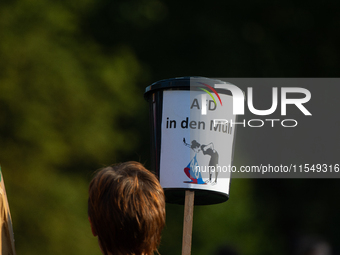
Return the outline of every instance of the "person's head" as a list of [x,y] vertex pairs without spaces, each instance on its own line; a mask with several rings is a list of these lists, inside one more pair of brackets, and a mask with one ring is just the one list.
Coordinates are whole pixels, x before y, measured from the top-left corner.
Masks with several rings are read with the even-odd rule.
[[90,222],[93,234],[98,237],[103,254],[120,254],[149,255],[156,251],[160,242],[161,232],[165,224],[165,199],[163,190],[154,174],[145,169],[140,163],[132,161],[111,166],[98,170],[89,187],[88,212]]
[[194,139],[191,143],[191,149],[194,149],[192,150],[197,149],[200,147],[200,144],[195,140]]

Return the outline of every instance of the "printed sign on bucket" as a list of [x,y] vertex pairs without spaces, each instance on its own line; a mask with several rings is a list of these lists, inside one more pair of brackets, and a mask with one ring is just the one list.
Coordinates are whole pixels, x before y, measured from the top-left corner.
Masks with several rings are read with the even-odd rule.
[[[203,191],[207,194],[215,193],[220,195],[224,201],[228,199],[230,182],[230,168],[232,164],[235,128],[228,123],[216,123],[215,119],[227,119],[235,122],[235,115],[233,115],[233,102],[231,93],[226,89],[214,89],[215,84],[223,84],[223,82],[204,78],[191,78],[186,80],[187,82],[186,87],[168,89],[163,87],[162,96],[162,104],[160,132],[159,173],[160,182],[165,191],[183,189],[193,189],[197,191]],[[174,85],[174,81],[170,84]]]

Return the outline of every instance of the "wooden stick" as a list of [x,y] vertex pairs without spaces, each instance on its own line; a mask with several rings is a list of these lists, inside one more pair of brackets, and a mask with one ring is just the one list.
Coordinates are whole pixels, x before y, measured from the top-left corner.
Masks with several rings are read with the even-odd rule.
[[193,220],[194,200],[194,195],[195,195],[194,191],[188,190],[186,190],[185,195],[184,215],[183,230],[182,252],[182,255],[190,255],[191,253],[192,233]]

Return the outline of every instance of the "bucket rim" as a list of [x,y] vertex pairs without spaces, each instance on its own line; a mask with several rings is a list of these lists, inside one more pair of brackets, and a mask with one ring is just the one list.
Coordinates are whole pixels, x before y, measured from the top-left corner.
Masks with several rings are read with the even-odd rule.
[[183,88],[181,89],[187,88],[185,87],[190,88],[190,82],[193,78],[194,79],[205,81],[206,79],[206,83],[216,82],[217,83],[227,83],[221,80],[204,77],[198,76],[183,76],[185,77],[180,77],[164,79],[155,82],[148,86],[145,90],[144,97],[147,98],[150,92],[154,92],[156,90],[162,90],[174,88]]

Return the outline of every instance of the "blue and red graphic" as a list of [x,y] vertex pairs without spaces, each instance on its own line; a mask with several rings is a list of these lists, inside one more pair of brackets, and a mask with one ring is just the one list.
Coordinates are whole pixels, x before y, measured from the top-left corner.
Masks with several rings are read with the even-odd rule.
[[[191,159],[190,163],[184,168],[184,172],[189,179],[191,179],[191,181],[184,181],[184,183],[188,183],[203,184],[211,183],[212,185],[216,185],[217,183],[218,172],[217,169],[219,158],[218,152],[214,149],[214,145],[211,141],[210,143],[206,145],[198,143],[196,140],[191,140],[191,144],[187,143],[185,138],[183,138],[183,141],[184,145],[190,148],[195,152],[195,156]],[[207,155],[210,157],[209,162],[209,179],[205,181],[203,181],[199,166],[197,160],[197,155],[201,150],[203,154],[203,155]],[[215,178],[214,180],[212,179],[213,175],[214,172]],[[213,169],[215,171],[212,171],[212,167]]]
[[184,171],[188,178],[192,180],[190,181],[184,181],[184,183],[202,184],[206,184],[203,180],[201,174],[199,170],[197,170],[196,166],[198,166],[197,158],[197,152],[195,155],[188,165],[184,169]]

